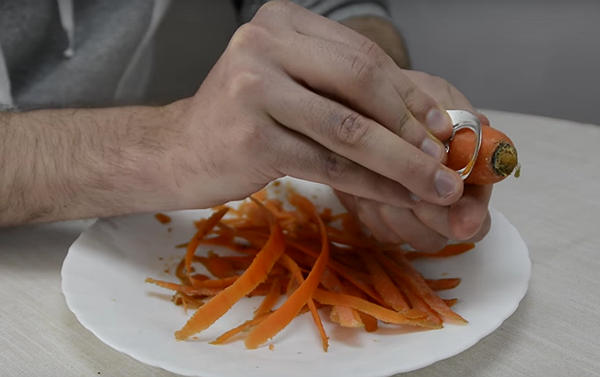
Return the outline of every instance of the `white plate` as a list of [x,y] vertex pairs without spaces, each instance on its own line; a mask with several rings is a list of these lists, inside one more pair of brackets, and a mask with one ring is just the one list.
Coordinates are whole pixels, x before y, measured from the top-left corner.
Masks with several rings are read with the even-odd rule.
[[[454,309],[470,322],[465,326],[447,325],[441,330],[402,333],[397,328],[383,326],[374,334],[358,329],[344,329],[325,320],[330,340],[329,352],[323,353],[316,331],[309,315],[299,317],[269,343],[274,345],[273,351],[265,346],[255,350],[246,350],[240,339],[218,347],[207,343],[248,318],[261,298],[244,299],[214,325],[199,335],[197,340],[177,343],[173,334],[191,316],[170,301],[170,292],[143,282],[146,277],[177,281],[172,275],[162,271],[178,262],[184,251],[173,246],[188,240],[194,232],[192,221],[206,216],[210,210],[171,212],[173,222],[163,226],[151,215],[140,215],[101,220],[85,231],[71,247],[62,267],[62,288],[68,305],[81,324],[108,345],[144,363],[183,375],[211,377],[329,376],[360,377],[388,376],[421,368],[464,351],[499,327],[516,309],[527,290],[531,267],[527,248],[516,229],[497,211],[492,211],[492,227],[488,236],[468,253],[447,259],[419,262],[416,266],[427,278],[460,277],[462,281],[458,288],[441,293],[442,298],[459,298]],[[293,185],[302,193],[309,194],[316,203],[339,210],[339,204],[327,188],[302,181],[293,181]]]

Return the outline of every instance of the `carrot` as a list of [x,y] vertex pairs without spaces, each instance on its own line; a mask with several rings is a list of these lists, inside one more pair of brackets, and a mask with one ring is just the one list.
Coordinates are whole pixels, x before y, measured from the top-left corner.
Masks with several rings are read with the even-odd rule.
[[452,289],[456,287],[460,284],[461,279],[459,278],[447,278],[443,279],[434,279],[436,280],[429,279],[425,279],[425,281],[430,288],[434,291],[438,291]]
[[281,290],[281,278],[277,277],[273,281],[269,290],[269,291],[261,303],[257,308],[254,313],[255,318],[264,314],[268,313],[273,307],[276,303],[279,298]]
[[[458,323],[465,324],[467,321],[448,307],[439,296],[437,296],[427,284],[419,272],[415,270],[413,266],[408,261],[401,252],[391,252],[387,254],[387,260],[395,262],[387,265],[399,267],[395,271],[403,270],[405,274],[401,274],[402,277],[410,287],[412,289],[437,313],[444,318],[452,320]],[[385,260],[385,256],[381,256],[382,260]]]
[[[361,319],[359,312],[355,309],[344,306],[333,306],[330,313],[330,319],[334,322],[336,322],[345,327],[360,327],[364,325]],[[334,272],[330,268],[326,268],[323,274],[321,282],[324,288],[332,292],[341,293],[347,293],[342,283]]]
[[441,325],[421,320],[410,319],[402,314],[353,296],[338,293],[330,292],[318,288],[313,295],[314,299],[319,302],[326,305],[336,305],[347,306],[353,308],[370,315],[384,322],[393,324],[410,325],[428,328],[441,328]]
[[225,342],[234,336],[252,327],[257,325],[263,321],[268,317],[269,313],[270,312],[266,312],[254,317],[254,318],[246,321],[240,325],[228,331],[221,335],[214,341],[210,342],[210,344],[217,345],[221,344]]
[[152,283],[161,287],[179,292],[191,296],[214,296],[221,292],[221,289],[211,288],[196,288],[185,285],[178,284],[164,281],[147,278],[145,281],[149,283]]
[[199,225],[196,233],[190,242],[188,243],[185,258],[185,266],[188,276],[191,272],[191,265],[193,257],[197,248],[201,241],[214,227],[227,212],[228,208],[224,207],[219,210],[212,215],[200,225]]
[[[358,311],[360,318],[364,325],[365,331],[370,332],[375,332],[378,328],[378,322],[377,318],[363,312]],[[344,280],[342,283],[344,287],[344,291],[348,294],[363,299],[367,299],[366,294],[355,286],[348,282]]]
[[[322,246],[320,254],[307,278],[281,306],[264,321],[259,324],[245,339],[245,344],[247,348],[252,349],[256,348],[270,339],[278,333],[290,323],[300,310],[311,298],[320,281],[329,257],[329,245],[325,228],[314,205],[305,198],[290,196],[290,202],[305,213],[313,213],[321,231],[322,241]],[[323,347],[327,349],[327,338],[322,335]],[[317,323],[321,329],[323,324]]]
[[[288,211],[280,200],[267,198],[266,190],[241,203],[237,210],[223,205],[214,208],[215,212],[208,218],[196,221],[197,232],[185,246],[187,250],[174,271],[180,284],[148,278],[146,281],[174,291],[173,303],[196,311],[175,335],[177,340],[184,340],[212,325],[243,297],[264,296],[251,319],[219,336],[212,344],[221,344],[238,334],[244,333],[246,348],[258,348],[282,330],[298,316],[309,311],[321,338],[324,351],[328,350],[329,340],[319,313],[321,306],[331,307],[330,320],[344,327],[363,327],[367,332],[376,331],[380,320],[391,324],[416,326],[428,329],[441,329],[445,320],[465,321],[449,308],[456,303],[456,299],[442,300],[434,291],[453,288],[461,282],[459,278],[425,279],[412,266],[409,260],[419,258],[439,258],[457,255],[473,248],[473,244],[451,245],[436,254],[405,252],[378,244],[363,232],[358,222],[348,214],[334,215],[327,209],[319,212],[309,200],[293,191],[288,191],[288,202],[296,208]],[[206,255],[194,255],[199,244],[222,246],[240,252],[240,256],[220,256],[211,251]],[[201,262],[214,277],[195,273],[192,262]],[[280,298],[284,299],[282,305],[274,309]]]
[[[498,130],[488,126],[481,127],[482,137],[481,145],[477,159],[469,176],[465,179],[465,183],[472,184],[491,184],[499,182],[514,172],[518,165],[517,151],[512,141],[505,134]],[[449,149],[447,162],[447,166],[452,169],[456,170],[466,167],[473,155],[475,149],[476,141],[475,134],[469,130],[464,129],[457,132],[449,143]]]
[[448,304],[448,307],[452,307],[453,306],[457,303],[458,299],[454,298],[452,299],[446,299],[442,300],[446,303],[447,306]]
[[167,215],[162,213],[158,213],[154,216],[160,223],[165,224],[167,224],[171,222],[171,217],[170,217]]
[[387,304],[395,310],[401,312],[410,309],[404,298],[398,289],[374,257],[366,252],[363,252],[361,256],[370,273],[373,284],[375,288],[385,302]]
[[205,266],[210,273],[214,276],[218,278],[224,278],[231,277],[236,275],[236,270],[231,262],[225,257],[221,257],[212,251],[208,251],[208,257],[199,256],[195,256],[193,260],[197,260]]
[[250,266],[235,282],[198,309],[183,327],[183,328],[175,332],[175,337],[179,340],[184,340],[195,334],[204,330],[210,326],[223,315],[240,299],[251,292],[262,282],[266,280],[268,273],[275,264],[277,260],[284,252],[284,238],[278,223],[271,217],[269,217],[271,221],[271,234],[263,249],[258,253]]
[[[240,276],[235,276],[219,279],[203,279],[201,280],[196,277],[199,275],[193,275],[189,277],[191,285],[196,288],[218,288],[222,289],[226,288],[235,282]],[[199,276],[204,276],[203,274]]]

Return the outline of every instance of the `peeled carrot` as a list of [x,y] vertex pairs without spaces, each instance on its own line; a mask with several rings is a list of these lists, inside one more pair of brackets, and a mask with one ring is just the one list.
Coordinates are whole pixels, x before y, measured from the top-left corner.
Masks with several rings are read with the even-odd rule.
[[[518,166],[517,150],[510,138],[500,131],[489,126],[481,126],[482,136],[482,141],[478,156],[471,173],[464,182],[470,184],[491,184],[499,182],[514,172]],[[469,163],[473,155],[476,144],[476,138],[474,132],[464,129],[457,132],[449,144],[449,149],[447,162],[447,166],[455,170],[463,168]]]

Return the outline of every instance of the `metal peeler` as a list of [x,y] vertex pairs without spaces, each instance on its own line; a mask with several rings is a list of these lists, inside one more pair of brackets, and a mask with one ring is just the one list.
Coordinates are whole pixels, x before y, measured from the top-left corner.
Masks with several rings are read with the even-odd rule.
[[464,181],[469,176],[476,162],[481,145],[482,138],[481,129],[481,124],[478,118],[473,114],[467,111],[461,110],[446,110],[452,121],[453,127],[453,131],[452,135],[448,141],[444,143],[447,153],[449,150],[449,142],[460,129],[468,129],[475,133],[476,139],[476,144],[472,159],[469,162],[464,168],[457,170],[457,172]]

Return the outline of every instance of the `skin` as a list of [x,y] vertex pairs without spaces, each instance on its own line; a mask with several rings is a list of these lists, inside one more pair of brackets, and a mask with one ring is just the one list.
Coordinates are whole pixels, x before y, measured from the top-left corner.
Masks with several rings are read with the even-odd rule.
[[[378,240],[385,243],[396,244],[407,243],[415,249],[423,251],[437,251],[444,247],[449,240],[477,242],[485,237],[489,231],[491,223],[488,206],[492,191],[492,185],[481,186],[465,185],[462,197],[456,202],[447,207],[422,200],[412,208],[402,208],[336,191],[337,196],[348,210],[356,215]],[[399,67],[406,69],[410,67],[410,60],[404,44],[399,32],[386,20],[376,17],[358,17],[340,22],[368,37],[382,47]],[[482,123],[489,125],[489,120],[475,109],[462,93],[444,79],[420,72],[404,70],[409,79],[445,109],[460,109],[469,111],[477,115]],[[443,141],[448,137],[445,131],[431,130],[432,134]],[[445,162],[444,154],[439,161]]]
[[163,107],[131,107],[77,110],[45,110],[22,113],[0,114],[0,226],[155,211],[210,207],[230,200],[245,198],[276,178],[288,175],[329,185],[340,192],[397,208],[412,209],[420,205],[413,198],[446,208],[460,201],[464,187],[457,173],[442,165],[446,152],[426,129],[435,130],[440,139],[451,134],[451,123],[443,107],[418,87],[378,45],[355,31],[287,2],[275,1],[263,6],[252,21],[239,29],[195,96]]

